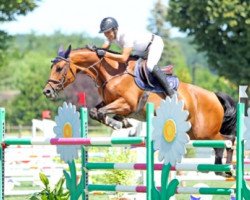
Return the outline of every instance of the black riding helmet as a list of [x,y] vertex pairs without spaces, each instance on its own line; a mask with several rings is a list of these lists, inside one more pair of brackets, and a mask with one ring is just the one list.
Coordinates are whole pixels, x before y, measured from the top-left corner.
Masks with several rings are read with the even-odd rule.
[[112,17],[108,17],[104,18],[101,22],[100,26],[100,30],[99,33],[102,33],[112,29],[116,29],[118,28],[118,24],[116,20],[117,19],[115,19]]

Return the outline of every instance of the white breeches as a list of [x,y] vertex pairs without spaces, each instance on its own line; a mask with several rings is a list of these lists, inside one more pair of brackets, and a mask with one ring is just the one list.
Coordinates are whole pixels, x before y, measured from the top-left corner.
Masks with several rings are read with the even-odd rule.
[[152,72],[153,69],[155,65],[157,65],[160,59],[164,48],[164,44],[162,38],[156,35],[155,34],[154,39],[152,43],[149,48],[149,51],[147,61],[147,67],[150,72]]

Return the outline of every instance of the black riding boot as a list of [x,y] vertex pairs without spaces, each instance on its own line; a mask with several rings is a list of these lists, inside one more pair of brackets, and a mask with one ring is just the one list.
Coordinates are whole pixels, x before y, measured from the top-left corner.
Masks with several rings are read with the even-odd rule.
[[161,71],[160,67],[156,66],[154,66],[152,73],[154,76],[155,77],[157,78],[161,85],[164,89],[166,94],[171,97],[172,97],[173,93],[174,95],[174,90],[170,88],[170,86],[166,78],[166,75]]

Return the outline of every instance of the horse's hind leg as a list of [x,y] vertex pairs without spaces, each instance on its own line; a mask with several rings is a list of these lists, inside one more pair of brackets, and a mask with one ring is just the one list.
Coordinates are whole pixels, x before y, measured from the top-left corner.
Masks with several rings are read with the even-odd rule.
[[[229,164],[233,164],[233,156],[234,148],[226,148],[227,155],[226,156],[226,163]],[[232,146],[234,146],[235,141],[235,137],[233,136],[234,137],[229,138],[231,137],[227,138],[232,141]],[[231,177],[232,176],[233,176],[232,172],[226,172],[227,175]]]
[[[223,155],[224,151],[224,148],[214,148],[215,152],[215,164],[222,164]],[[226,164],[232,164],[233,154],[233,150],[234,152],[233,148],[226,148],[227,155],[226,156]],[[220,175],[222,175],[226,177],[230,177],[233,176],[232,172],[224,172],[226,173],[220,172],[215,172],[215,174]],[[233,147],[235,141],[235,137],[233,136],[229,137],[231,136],[225,136],[224,135],[225,139],[231,140],[232,144]]]
[[[215,164],[222,164],[223,154],[224,152],[224,148],[214,148],[215,152]],[[226,158],[226,164],[232,164],[233,152],[233,148],[226,148],[227,155]],[[232,172],[215,172],[216,175],[223,175],[221,176],[229,177],[233,176]]]
[[[224,148],[214,148],[215,154],[215,164],[222,164],[223,155],[224,151]],[[216,175],[223,175],[223,172],[215,172]]]

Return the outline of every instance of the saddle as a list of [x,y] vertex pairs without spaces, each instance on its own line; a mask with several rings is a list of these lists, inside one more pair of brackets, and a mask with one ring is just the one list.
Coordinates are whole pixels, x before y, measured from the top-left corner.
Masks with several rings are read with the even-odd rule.
[[[135,77],[135,82],[139,88],[144,89],[142,90],[150,91],[155,93],[159,93],[164,92],[164,90],[157,79],[153,76],[151,72],[150,73],[146,66],[146,60],[140,59],[136,62],[134,73]],[[174,75],[173,74],[173,67],[172,65],[168,65],[168,66],[162,68],[163,73],[165,73],[167,81],[168,81],[171,88],[177,91],[179,84],[179,78]]]

